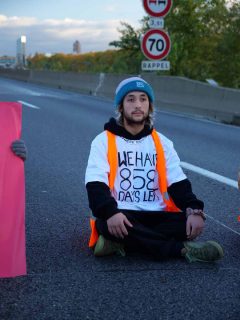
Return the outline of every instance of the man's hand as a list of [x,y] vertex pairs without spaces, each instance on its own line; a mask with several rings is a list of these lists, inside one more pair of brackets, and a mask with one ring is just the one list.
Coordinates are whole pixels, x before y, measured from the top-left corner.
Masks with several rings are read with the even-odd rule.
[[107,220],[108,230],[110,234],[118,238],[123,238],[128,235],[128,232],[126,226],[133,227],[129,220],[127,218],[123,213],[119,212]]
[[27,157],[27,149],[25,144],[23,140],[16,140],[12,143],[11,148],[15,155],[20,157],[23,161],[25,161]]
[[203,218],[200,215],[192,214],[188,216],[186,226],[186,230],[187,238],[190,240],[192,240],[199,236],[202,232],[204,227],[204,222]]

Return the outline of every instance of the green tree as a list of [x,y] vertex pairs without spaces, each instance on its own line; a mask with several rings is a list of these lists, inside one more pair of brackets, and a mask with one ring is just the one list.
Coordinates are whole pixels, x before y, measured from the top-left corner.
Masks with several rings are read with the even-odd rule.
[[234,1],[232,6],[230,7],[226,23],[217,46],[216,48],[214,66],[214,76],[222,85],[236,88],[240,88],[240,5],[239,1]]
[[171,74],[189,77],[195,79],[203,80],[209,77],[213,74],[212,69],[215,49],[217,45],[226,20],[227,11],[224,0],[176,0],[174,3],[173,9],[169,16],[166,19],[166,26],[171,36],[172,48],[169,58],[172,66],[171,70]]
[[118,30],[120,34],[120,40],[110,42],[109,45],[113,46],[119,49],[119,62],[123,68],[122,72],[133,73],[139,73],[140,71],[141,60],[143,59],[143,54],[142,56],[141,49],[140,38],[142,34],[142,28],[136,30],[129,24],[125,22],[121,22],[122,28],[119,28]]
[[140,45],[139,41],[141,33],[140,34],[140,30],[134,30],[134,28],[129,24],[125,22],[120,22],[120,23],[123,28],[120,29],[120,27],[118,30],[121,35],[120,38],[120,40],[110,42],[109,45],[114,46],[117,48],[119,48],[125,50],[133,51],[135,52],[139,50],[140,49]]

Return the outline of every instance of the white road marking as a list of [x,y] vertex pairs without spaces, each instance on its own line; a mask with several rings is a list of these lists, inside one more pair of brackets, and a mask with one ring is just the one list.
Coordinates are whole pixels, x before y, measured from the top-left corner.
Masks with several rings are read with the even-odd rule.
[[182,162],[180,163],[182,167],[191,171],[195,172],[212,179],[217,181],[228,185],[237,189],[238,189],[238,185],[237,181],[231,179],[220,175],[202,168],[185,162]]
[[[220,175],[207,170],[185,162],[181,162],[181,166],[189,170],[200,174],[212,179],[228,185],[230,186],[238,189],[238,185],[237,181],[235,181],[226,177]],[[220,221],[216,219],[208,214],[206,214],[208,218],[212,219],[213,220],[225,228],[240,236],[240,233],[233,229],[229,227]]]
[[40,109],[40,108],[32,104],[28,103],[24,101],[17,101],[20,103],[25,105],[26,106],[30,107],[34,109]]
[[240,233],[224,224],[218,220],[211,216],[207,214],[206,215],[207,217],[213,220],[217,223],[229,230],[240,236]]

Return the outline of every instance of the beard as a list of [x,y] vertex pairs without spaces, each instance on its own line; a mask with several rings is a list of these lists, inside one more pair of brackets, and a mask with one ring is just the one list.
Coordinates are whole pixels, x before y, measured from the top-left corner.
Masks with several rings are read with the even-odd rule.
[[140,119],[135,119],[132,117],[128,115],[127,116],[123,110],[123,120],[125,120],[128,125],[141,125],[145,124],[146,119],[148,118],[148,114],[143,115],[145,114],[142,115],[144,116]]

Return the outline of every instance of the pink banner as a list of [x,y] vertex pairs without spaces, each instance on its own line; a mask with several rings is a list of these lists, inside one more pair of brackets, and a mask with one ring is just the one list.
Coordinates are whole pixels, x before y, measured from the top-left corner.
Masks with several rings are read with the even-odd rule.
[[24,162],[11,151],[11,145],[14,140],[20,139],[21,133],[22,105],[18,103],[12,102],[0,102],[0,278],[20,276],[20,275],[26,275],[25,231],[25,190],[24,167]]

